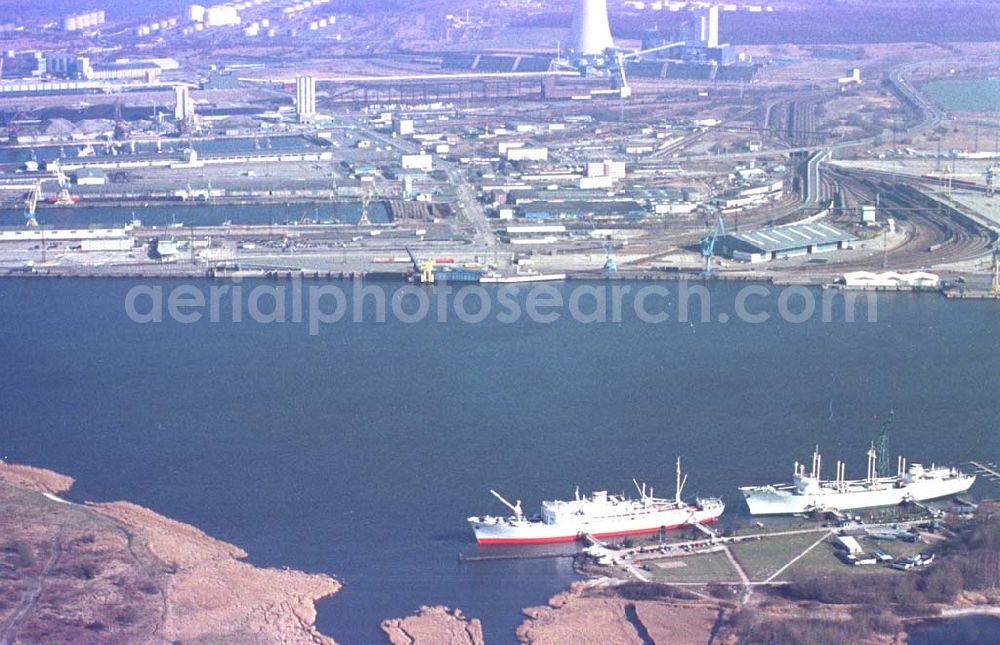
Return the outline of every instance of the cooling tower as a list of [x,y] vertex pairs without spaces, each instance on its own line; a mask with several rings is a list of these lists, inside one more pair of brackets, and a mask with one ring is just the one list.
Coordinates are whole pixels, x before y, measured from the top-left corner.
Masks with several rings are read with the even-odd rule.
[[608,18],[606,0],[578,0],[572,27],[570,45],[572,52],[578,56],[589,56],[602,54],[605,49],[613,48],[614,44],[611,34]]

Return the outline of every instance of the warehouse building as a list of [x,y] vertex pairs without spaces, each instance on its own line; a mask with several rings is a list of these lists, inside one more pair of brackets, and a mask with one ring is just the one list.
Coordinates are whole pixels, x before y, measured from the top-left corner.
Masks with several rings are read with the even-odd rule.
[[794,224],[762,229],[753,232],[728,234],[720,237],[717,244],[720,254],[738,261],[751,262],[758,262],[849,248],[856,237],[823,223],[816,222],[804,224]]
[[95,168],[82,168],[73,173],[73,179],[77,185],[105,185],[107,182],[106,174],[102,170]]
[[940,284],[940,278],[936,274],[920,271],[903,273],[891,271],[884,272],[856,271],[844,274],[843,278],[839,282],[849,289],[884,289],[888,290],[927,289],[937,289]]

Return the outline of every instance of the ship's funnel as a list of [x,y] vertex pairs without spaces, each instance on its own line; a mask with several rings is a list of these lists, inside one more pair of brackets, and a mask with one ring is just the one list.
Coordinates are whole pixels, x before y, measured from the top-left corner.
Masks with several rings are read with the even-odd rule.
[[579,57],[601,55],[606,49],[614,47],[608,19],[606,0],[578,0],[572,27],[570,45],[572,52]]

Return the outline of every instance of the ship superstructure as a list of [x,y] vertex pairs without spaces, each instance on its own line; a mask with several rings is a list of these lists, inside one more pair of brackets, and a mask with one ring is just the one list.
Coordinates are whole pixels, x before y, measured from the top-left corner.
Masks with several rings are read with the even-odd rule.
[[677,484],[674,499],[655,498],[652,488],[632,480],[639,494],[638,499],[609,494],[606,490],[595,491],[589,495],[581,496],[578,488],[573,500],[543,501],[540,515],[529,517],[523,514],[520,499],[512,504],[494,490],[489,491],[511,510],[513,515],[505,517],[481,516],[467,518],[479,544],[531,544],[574,541],[584,534],[600,538],[657,532],[695,523],[708,523],[716,521],[725,509],[724,503],[719,498],[698,498],[691,504],[684,502],[681,495],[687,477],[681,478],[679,458],[677,464]]
[[867,453],[868,463],[866,478],[857,480],[846,480],[846,463],[837,462],[835,479],[825,481],[821,479],[822,457],[817,446],[813,454],[811,468],[807,474],[805,464],[794,463],[793,482],[786,484],[740,487],[752,515],[805,513],[817,510],[851,510],[896,505],[906,501],[925,501],[965,492],[974,484],[976,478],[953,468],[932,465],[928,468],[917,463],[907,465],[905,457],[898,457],[896,476],[879,476],[876,466],[878,454],[873,443]]

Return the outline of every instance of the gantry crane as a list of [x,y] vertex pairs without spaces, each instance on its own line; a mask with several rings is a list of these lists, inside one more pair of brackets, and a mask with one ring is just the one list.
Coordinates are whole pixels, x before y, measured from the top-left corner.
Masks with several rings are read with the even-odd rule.
[[432,284],[435,282],[434,271],[436,264],[434,260],[428,260],[421,263],[416,258],[408,246],[405,247],[413,266],[414,274],[418,276],[421,284]]

